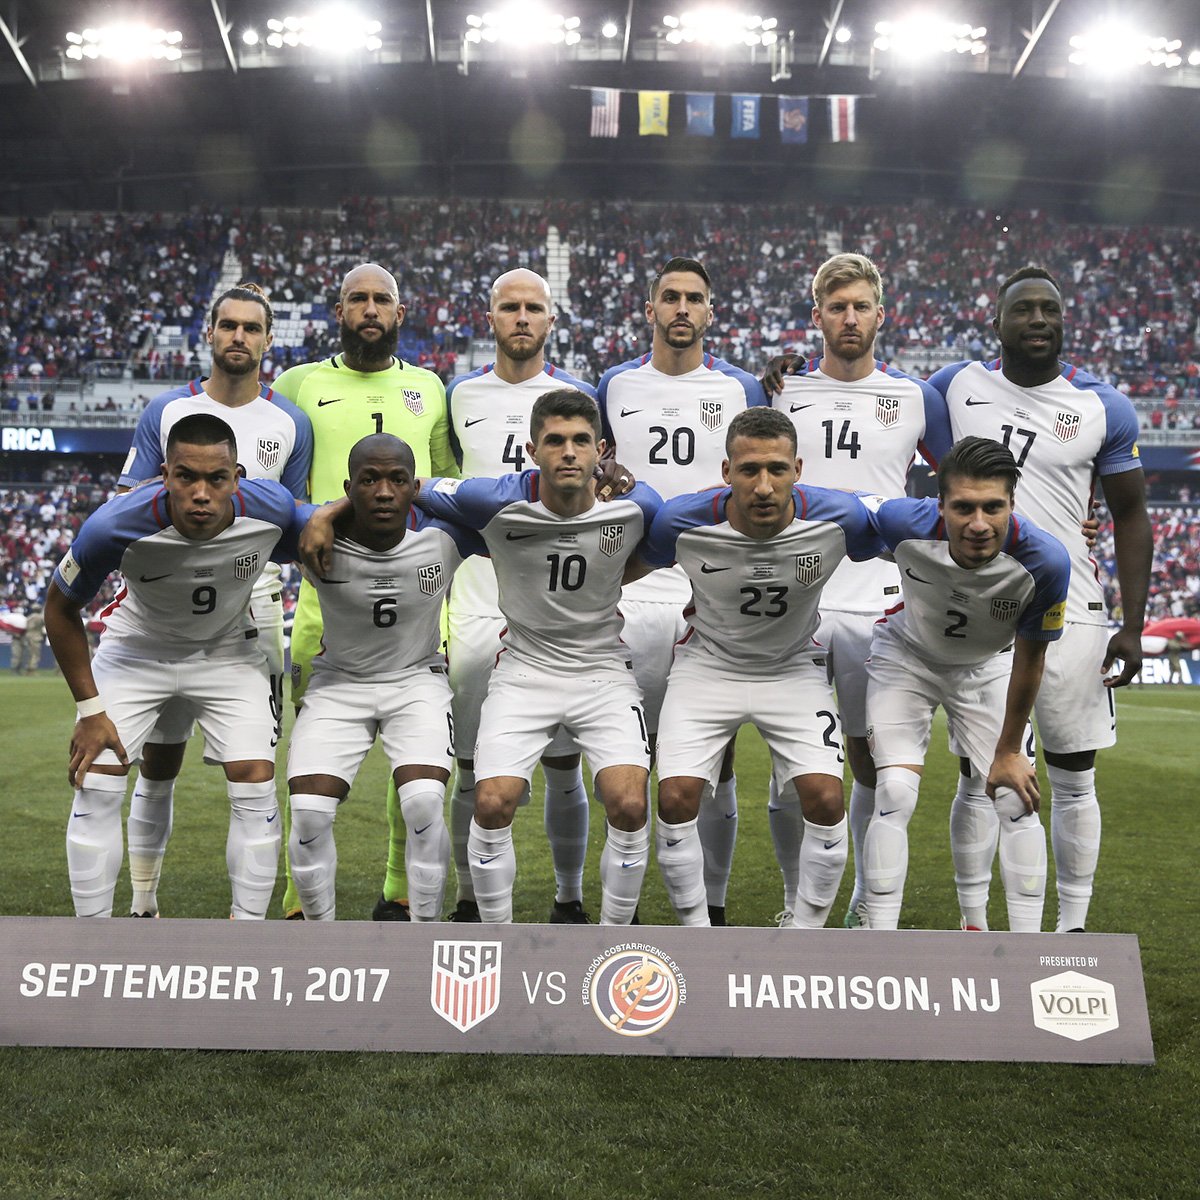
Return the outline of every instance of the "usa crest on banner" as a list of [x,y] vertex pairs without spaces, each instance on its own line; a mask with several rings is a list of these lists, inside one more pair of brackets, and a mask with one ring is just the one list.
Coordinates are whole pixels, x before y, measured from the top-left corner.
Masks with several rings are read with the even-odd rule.
[[256,550],[255,552],[237,557],[234,564],[234,573],[236,578],[240,580],[246,580],[254,578],[258,574],[260,557]]
[[439,562],[418,568],[418,582],[421,593],[428,596],[436,596],[443,587],[443,564]]
[[1062,442],[1069,442],[1077,436],[1081,425],[1081,415],[1059,410],[1056,415],[1054,431],[1056,437]]
[[890,428],[896,425],[900,415],[900,401],[899,397],[876,396],[876,403],[875,416],[880,425],[886,428]]
[[994,619],[1002,622],[1009,621],[1016,616],[1019,609],[1019,601],[1014,599],[996,598],[991,601],[991,614]]
[[723,406],[721,400],[701,400],[700,405],[700,422],[707,431],[712,432],[720,427],[723,415]]
[[822,556],[820,552],[796,555],[796,573],[798,582],[809,587],[820,579],[821,571]]
[[616,555],[623,546],[624,534],[624,526],[620,524],[611,524],[600,527],[599,547],[602,553],[610,557]]
[[261,466],[267,470],[272,469],[279,461],[282,451],[282,443],[279,439],[262,437],[257,442],[257,458]]
[[492,1015],[498,1008],[500,999],[502,942],[435,941],[431,979],[431,1006],[436,1013],[456,1028],[465,1033]]
[[414,389],[404,388],[402,391],[405,405],[414,416],[422,416],[424,413],[424,402],[422,393],[418,390]]

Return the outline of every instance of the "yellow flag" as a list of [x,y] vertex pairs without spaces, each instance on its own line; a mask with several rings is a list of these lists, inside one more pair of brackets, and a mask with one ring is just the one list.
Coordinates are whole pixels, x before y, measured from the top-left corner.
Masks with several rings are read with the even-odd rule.
[[639,99],[640,136],[668,136],[668,123],[669,91],[640,91],[638,95]]

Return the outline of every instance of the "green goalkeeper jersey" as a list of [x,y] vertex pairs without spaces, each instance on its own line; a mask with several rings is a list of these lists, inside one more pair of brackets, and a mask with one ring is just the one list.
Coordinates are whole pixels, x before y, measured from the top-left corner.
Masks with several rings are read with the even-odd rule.
[[395,358],[387,369],[368,373],[356,371],[346,365],[342,353],[331,358],[296,366],[284,372],[273,384],[276,391],[290,398],[311,420],[313,428],[313,450],[309,489],[313,503],[323,503],[343,496],[349,452],[358,441],[371,433],[386,432],[401,438],[413,448],[418,476],[458,475],[450,445],[446,398],[443,383],[433,372]]

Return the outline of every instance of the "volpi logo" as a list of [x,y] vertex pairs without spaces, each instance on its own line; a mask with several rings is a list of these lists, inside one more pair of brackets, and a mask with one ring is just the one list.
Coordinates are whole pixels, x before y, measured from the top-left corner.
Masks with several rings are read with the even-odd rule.
[[723,406],[721,400],[700,400],[700,420],[703,427],[709,432],[713,432],[721,426],[723,415]]
[[590,1004],[596,1016],[607,1029],[626,1037],[646,1036],[662,1029],[673,1017],[678,1006],[686,1002],[686,982],[675,961],[656,947],[639,943],[628,943],[615,946],[593,960],[584,978],[582,993],[584,1004]]
[[239,556],[235,559],[234,568],[235,577],[240,580],[248,580],[253,578],[258,574],[259,568],[260,556],[257,551],[252,553]]
[[1079,414],[1060,410],[1056,414],[1054,432],[1059,441],[1066,443],[1074,439],[1080,430],[1081,418]]
[[257,458],[260,464],[264,469],[269,470],[277,464],[281,456],[282,450],[282,442],[277,438],[259,437],[257,444]]
[[610,557],[615,555],[622,549],[624,537],[624,526],[620,524],[610,524],[601,526],[599,538],[599,547],[602,553]]
[[402,392],[405,405],[414,416],[422,416],[425,410],[423,396],[420,390],[404,388]]
[[1081,1041],[1117,1029],[1119,1025],[1115,988],[1110,984],[1073,970],[1031,983],[1031,995],[1035,1027],[1072,1040]]
[[431,983],[431,1006],[436,1013],[464,1034],[496,1012],[500,999],[502,943],[496,941],[434,941]]
[[418,580],[421,593],[428,596],[435,596],[441,591],[443,584],[443,564],[440,562],[418,568]]
[[886,428],[891,428],[897,424],[900,414],[900,397],[876,396],[875,417],[879,424]]
[[796,575],[799,582],[807,587],[819,581],[821,574],[822,556],[820,552],[814,553],[800,554],[796,556]]
[[1014,599],[994,598],[991,602],[991,614],[993,619],[1000,622],[1009,622],[1017,615],[1019,608],[1019,601]]

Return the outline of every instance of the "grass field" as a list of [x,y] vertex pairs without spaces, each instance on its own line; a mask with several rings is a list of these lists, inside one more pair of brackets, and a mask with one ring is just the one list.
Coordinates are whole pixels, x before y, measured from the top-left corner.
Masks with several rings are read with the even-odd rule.
[[[1120,693],[1121,745],[1100,760],[1105,842],[1090,928],[1139,935],[1158,1064],[1152,1068],[1086,1068],[1043,1065],[489,1057],[485,1056],[0,1049],[0,1197],[303,1197],[386,1196],[471,1197],[850,1197],[1179,1198],[1200,1196],[1200,944],[1196,889],[1200,688],[1159,688]],[[9,780],[0,797],[0,913],[63,916],[71,911],[63,839],[70,792],[64,778],[72,709],[63,680],[45,673],[32,679],[0,679],[0,738]],[[223,918],[229,907],[224,867],[225,799],[220,773],[188,759],[159,900],[169,915]],[[956,764],[934,753],[914,823],[904,925],[946,928],[958,923],[945,829]],[[738,756],[742,818],[728,913],[734,924],[766,924],[780,906],[778,877],[765,825],[766,756],[755,734],[744,732]],[[366,918],[382,882],[384,765],[375,751],[338,820],[340,916]],[[545,920],[553,888],[536,805],[518,815],[517,920]],[[641,908],[643,921],[672,923],[661,882],[652,868]],[[599,813],[588,872],[588,908],[598,911]],[[1004,927],[998,883],[993,890],[993,926]],[[128,909],[128,877],[118,886],[118,912]],[[848,882],[834,912],[844,912]]]

